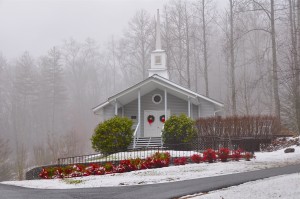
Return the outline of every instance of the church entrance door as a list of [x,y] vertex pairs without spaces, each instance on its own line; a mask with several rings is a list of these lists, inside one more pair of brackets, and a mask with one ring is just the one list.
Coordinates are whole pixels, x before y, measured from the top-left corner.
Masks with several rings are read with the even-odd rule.
[[[144,113],[144,137],[160,137],[161,135],[162,128],[164,124],[164,123],[160,118],[164,117],[165,113],[165,111],[163,110],[145,110]],[[167,114],[170,115],[170,111],[168,109]]]

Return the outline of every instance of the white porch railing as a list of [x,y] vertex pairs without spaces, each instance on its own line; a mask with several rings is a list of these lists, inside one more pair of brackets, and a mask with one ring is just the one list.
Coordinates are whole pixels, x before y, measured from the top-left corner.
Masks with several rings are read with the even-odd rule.
[[163,148],[163,140],[162,136],[164,128],[164,123],[161,129],[161,135],[160,133],[161,141],[161,145]]
[[135,129],[134,134],[133,147],[134,150],[136,147],[136,143],[137,133],[140,127],[140,123],[138,123]]

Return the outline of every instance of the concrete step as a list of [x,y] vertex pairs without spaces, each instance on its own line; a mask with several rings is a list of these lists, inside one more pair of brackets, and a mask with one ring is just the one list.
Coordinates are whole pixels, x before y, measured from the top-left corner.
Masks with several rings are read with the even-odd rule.
[[[162,138],[160,137],[139,137],[141,138],[136,138],[136,140],[135,149],[144,148],[158,147],[162,147]],[[133,150],[134,149],[133,146],[133,141],[128,148],[129,150]]]

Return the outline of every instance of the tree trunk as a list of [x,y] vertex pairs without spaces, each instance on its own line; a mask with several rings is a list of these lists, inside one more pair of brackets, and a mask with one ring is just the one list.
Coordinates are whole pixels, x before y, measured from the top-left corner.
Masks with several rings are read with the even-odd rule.
[[169,77],[171,76],[170,73],[171,69],[170,68],[170,55],[171,47],[170,42],[171,44],[170,37],[170,33],[169,22],[167,9],[165,6],[164,10],[165,8],[165,34],[166,50],[167,57],[166,60],[166,65],[169,76]]
[[209,97],[208,80],[208,65],[207,48],[207,43],[206,32],[206,28],[205,11],[205,0],[202,0],[202,19],[203,35],[203,42],[204,58],[204,71],[205,87],[205,93],[207,97]]
[[199,68],[198,59],[196,47],[196,37],[194,33],[193,40],[193,53],[195,68],[195,91],[198,92],[198,66]]
[[233,0],[229,0],[230,4],[230,65],[231,83],[231,92],[232,110],[232,114],[235,115],[236,115],[236,96],[235,79],[235,69],[234,52],[233,35]]
[[272,49],[272,70],[273,88],[275,107],[275,112],[276,118],[277,116],[280,121],[280,101],[279,96],[278,79],[278,74],[277,69],[278,71],[277,58],[276,44],[275,35],[275,27],[274,4],[274,0],[271,0],[271,31]]
[[191,85],[190,70],[190,52],[189,35],[189,27],[188,16],[187,12],[186,3],[185,4],[185,18],[186,34],[186,51],[187,67],[187,78],[188,88],[191,89]]
[[[295,100],[296,118],[297,125],[298,131],[298,135],[300,132],[300,95],[299,91],[300,87],[300,62],[298,56],[299,53],[298,53],[296,54],[295,55],[296,61],[297,61],[295,65]],[[300,0],[297,0],[297,20],[298,18],[297,25],[297,29],[298,31],[296,35],[295,33],[296,38],[298,41],[295,46],[295,50],[297,53],[297,50],[300,51],[300,30],[299,32],[300,24]]]

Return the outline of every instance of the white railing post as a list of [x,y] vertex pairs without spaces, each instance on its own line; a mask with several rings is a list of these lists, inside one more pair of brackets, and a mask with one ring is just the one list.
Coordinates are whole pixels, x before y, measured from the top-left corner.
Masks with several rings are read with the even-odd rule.
[[164,126],[163,124],[161,131],[161,136],[160,134],[161,138],[161,145],[163,148],[163,143],[162,136],[164,128]]
[[138,123],[135,129],[134,134],[133,148],[134,150],[136,147],[136,139],[138,130],[139,128],[139,124],[141,123]]
[[165,110],[164,109],[165,112],[165,119],[166,121],[168,117],[167,112],[167,91],[168,90],[164,89],[164,93],[165,105],[164,104],[165,108],[164,106]]
[[[141,93],[139,89],[138,92],[138,126],[141,122]],[[138,132],[140,136],[140,129]]]
[[192,118],[191,117],[191,101],[189,96],[188,98],[188,117]]

